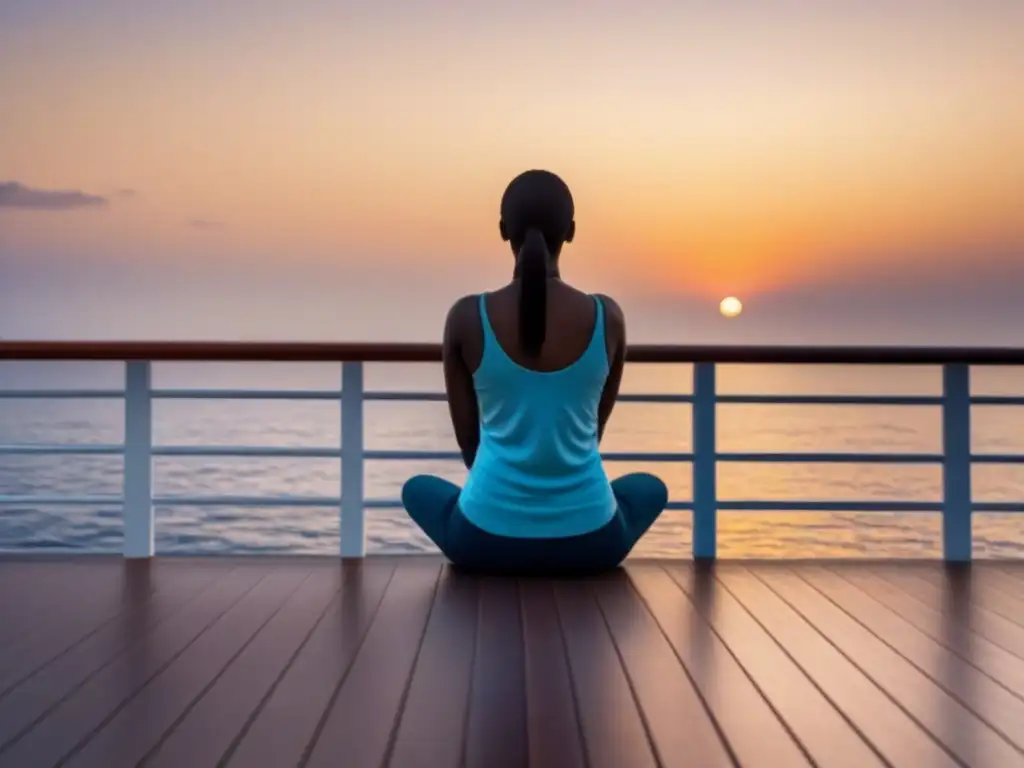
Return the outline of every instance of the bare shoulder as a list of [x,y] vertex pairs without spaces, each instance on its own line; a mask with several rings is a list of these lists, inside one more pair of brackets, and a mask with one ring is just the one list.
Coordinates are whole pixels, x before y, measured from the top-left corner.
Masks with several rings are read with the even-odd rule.
[[454,339],[464,332],[467,328],[472,327],[473,322],[478,314],[478,307],[479,297],[475,295],[466,295],[455,301],[448,311],[445,326],[445,337],[446,341]]
[[457,300],[449,310],[445,325],[443,345],[443,359],[452,361],[459,360],[472,372],[476,370],[481,361],[484,341],[479,306],[479,295],[467,295]]
[[604,306],[608,322],[615,327],[620,328],[625,328],[625,315],[620,305],[612,298],[604,294],[596,294]]

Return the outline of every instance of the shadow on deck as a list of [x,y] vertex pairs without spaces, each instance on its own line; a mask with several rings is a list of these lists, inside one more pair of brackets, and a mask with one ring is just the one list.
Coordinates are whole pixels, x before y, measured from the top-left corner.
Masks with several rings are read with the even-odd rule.
[[985,563],[952,572],[938,563],[720,563],[712,571],[684,561],[636,561],[617,574],[590,581],[502,580],[454,573],[435,558],[374,558],[351,562],[290,558],[162,558],[137,564],[116,558],[6,558],[0,565],[0,768],[52,766],[252,766],[544,767],[730,766],[1024,766],[1024,565]]

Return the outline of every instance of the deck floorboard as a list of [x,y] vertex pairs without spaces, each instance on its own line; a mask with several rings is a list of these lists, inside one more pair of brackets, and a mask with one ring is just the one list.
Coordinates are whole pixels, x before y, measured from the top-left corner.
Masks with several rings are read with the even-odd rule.
[[529,761],[532,766],[562,766],[566,768],[583,768],[588,764],[579,723],[579,710],[574,689],[564,637],[551,583],[533,579],[520,580],[525,661],[527,730],[529,734]]
[[850,659],[761,580],[745,569],[725,567],[719,575],[721,582],[790,655],[805,674],[878,752],[892,765],[923,765],[950,768],[958,764],[937,742],[878,687]]
[[681,561],[637,560],[604,577],[577,580],[507,579],[458,573],[434,557],[375,557],[360,561],[291,557],[158,558],[141,564],[114,557],[3,557],[0,570],[0,768],[63,766],[237,768],[344,765],[359,768],[595,768],[699,766],[866,768],[870,766],[1024,768],[1024,563],[979,562],[967,569],[919,562],[724,562],[708,567]]
[[412,768],[459,768],[462,764],[479,615],[479,585],[476,579],[445,569],[441,576],[426,632],[414,670],[389,759],[390,765]]
[[862,734],[858,725],[847,720],[815,683],[803,673],[790,651],[761,626],[738,599],[722,587],[720,579],[680,566],[669,568],[669,573],[706,615],[714,629],[738,660],[782,719],[787,723],[816,765],[822,768],[861,768],[884,765],[884,761]]
[[908,659],[853,618],[825,593],[793,572],[764,571],[758,575],[777,595],[789,604],[881,689],[903,710],[960,760],[969,765],[1024,766],[1024,756],[977,714],[967,707],[959,694],[969,693],[972,681],[963,681],[964,685],[952,692],[944,688],[936,681],[942,674],[942,660],[934,656]]

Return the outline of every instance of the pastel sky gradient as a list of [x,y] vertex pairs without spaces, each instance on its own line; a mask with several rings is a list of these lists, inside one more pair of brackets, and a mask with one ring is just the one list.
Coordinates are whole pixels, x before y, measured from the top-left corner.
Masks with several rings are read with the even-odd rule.
[[[687,0],[528,0],[522,3],[402,0],[266,2],[262,0],[4,0],[0,5],[0,181],[24,185],[0,190],[0,336],[432,339],[454,295],[492,286],[506,274],[511,259],[497,237],[497,202],[506,181],[526,167],[548,167],[565,176],[577,197],[579,240],[564,254],[567,277],[620,296],[641,337],[666,341],[847,341],[1024,344],[1024,115],[1024,4],[1018,0],[852,0],[706,3]],[[25,192],[73,191],[105,199],[98,205],[15,205]],[[713,307],[728,292],[744,297],[749,311],[740,322],[718,320]]]

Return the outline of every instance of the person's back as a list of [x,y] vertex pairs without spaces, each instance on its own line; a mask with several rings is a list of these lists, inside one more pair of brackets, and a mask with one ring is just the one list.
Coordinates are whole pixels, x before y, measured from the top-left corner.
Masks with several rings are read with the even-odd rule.
[[598,452],[599,405],[610,371],[604,303],[548,277],[548,341],[537,359],[527,356],[518,340],[518,300],[509,288],[479,298],[478,309],[483,348],[473,378],[480,416],[480,442],[473,467],[459,500],[460,510],[477,526],[497,535],[533,538],[568,536],[589,532],[605,525],[615,512],[615,501]]
[[509,185],[502,200],[500,231],[517,257],[512,283],[496,291],[458,300],[449,313],[444,336],[444,365],[447,395],[455,434],[469,473],[464,490],[430,475],[412,478],[403,489],[403,502],[412,517],[455,564],[506,572],[588,571],[617,566],[666,505],[667,492],[663,483],[652,475],[634,474],[609,483],[597,448],[618,393],[626,350],[625,323],[621,308],[607,296],[590,296],[560,281],[558,260],[563,244],[573,240],[575,226],[572,196],[560,178],[543,170],[523,173]]

